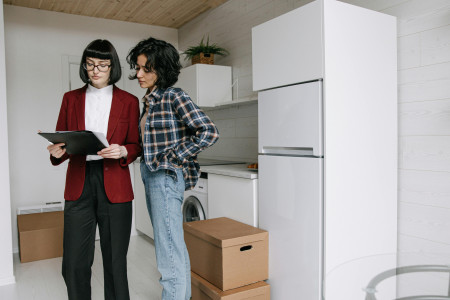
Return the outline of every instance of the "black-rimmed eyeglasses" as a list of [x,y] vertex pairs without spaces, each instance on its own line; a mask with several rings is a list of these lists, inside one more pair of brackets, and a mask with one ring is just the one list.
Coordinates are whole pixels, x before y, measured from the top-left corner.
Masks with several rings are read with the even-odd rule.
[[112,65],[102,64],[96,65],[92,63],[83,63],[83,68],[88,71],[93,71],[96,67],[99,72],[107,72],[111,66]]

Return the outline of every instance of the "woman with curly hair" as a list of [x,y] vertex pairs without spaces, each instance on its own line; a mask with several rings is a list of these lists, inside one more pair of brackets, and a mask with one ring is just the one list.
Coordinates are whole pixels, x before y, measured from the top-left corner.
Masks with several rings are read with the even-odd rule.
[[196,158],[199,152],[215,143],[219,136],[217,128],[208,116],[194,103],[186,92],[172,86],[177,82],[181,67],[178,51],[170,44],[165,41],[149,38],[138,43],[128,54],[127,61],[136,72],[130,79],[137,79],[141,87],[147,90],[143,99],[144,107],[140,119],[140,137],[142,142],[143,154],[140,167],[141,171],[141,176],[145,186],[147,206],[153,227],[156,254],[158,269],[161,274],[160,282],[163,288],[162,295],[162,300],[181,300],[190,299],[191,294],[189,257],[184,240],[181,207],[184,197],[184,191],[193,188],[198,180],[199,166]]

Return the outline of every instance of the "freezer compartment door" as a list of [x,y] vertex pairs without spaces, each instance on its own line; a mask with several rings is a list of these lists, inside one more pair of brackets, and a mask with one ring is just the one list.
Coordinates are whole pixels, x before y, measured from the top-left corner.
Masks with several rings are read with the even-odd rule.
[[324,66],[323,11],[322,5],[323,1],[314,1],[301,7],[252,28],[252,60],[253,90],[256,91],[317,79],[324,78]]
[[321,289],[323,258],[323,212],[323,158],[287,157],[279,156],[259,155],[259,166],[259,227],[269,232],[269,282],[271,286],[271,299],[297,299],[320,300],[322,293]]
[[302,155],[323,156],[323,112],[322,89],[322,81],[316,81],[260,92],[258,95],[258,149],[260,154],[275,154]]

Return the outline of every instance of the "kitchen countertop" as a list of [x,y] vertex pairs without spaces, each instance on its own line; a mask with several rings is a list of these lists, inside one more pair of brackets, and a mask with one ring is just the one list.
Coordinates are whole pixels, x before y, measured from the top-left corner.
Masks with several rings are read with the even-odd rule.
[[[247,168],[248,164],[242,163],[231,164],[228,162],[230,164],[218,165],[208,165],[200,166],[201,173],[202,172],[208,173],[212,174],[230,176],[248,179],[258,179],[258,171]],[[134,161],[135,164],[140,164],[140,159]]]
[[228,165],[223,165],[201,166],[200,168],[201,172],[206,172],[204,173],[212,174],[230,176],[243,178],[248,179],[258,179],[258,171],[247,168],[247,164],[230,164]]

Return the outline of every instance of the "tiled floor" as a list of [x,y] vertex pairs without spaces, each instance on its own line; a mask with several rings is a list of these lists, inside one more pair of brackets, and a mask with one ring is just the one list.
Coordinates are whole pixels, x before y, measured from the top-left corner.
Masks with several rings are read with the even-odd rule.
[[[61,258],[50,259],[26,263],[20,263],[18,254],[14,254],[14,272],[16,283],[11,285],[0,286],[0,300],[62,300],[67,299],[66,287],[61,274]],[[131,300],[157,300],[161,299],[161,288],[158,281],[160,276],[156,266],[155,252],[153,241],[145,236],[141,235],[131,237],[128,255],[128,277]],[[91,282],[92,290],[92,300],[103,300],[103,278],[102,259],[100,249],[99,241],[96,241],[96,248]]]

